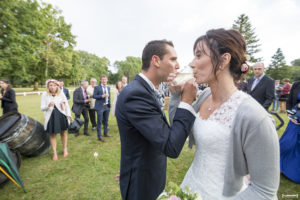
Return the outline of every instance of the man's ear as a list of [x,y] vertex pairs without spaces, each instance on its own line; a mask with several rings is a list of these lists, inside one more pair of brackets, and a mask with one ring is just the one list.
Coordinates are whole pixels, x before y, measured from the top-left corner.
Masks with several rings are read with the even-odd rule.
[[152,58],[151,62],[152,64],[153,65],[158,68],[160,67],[161,61],[159,57],[155,55],[153,55]]

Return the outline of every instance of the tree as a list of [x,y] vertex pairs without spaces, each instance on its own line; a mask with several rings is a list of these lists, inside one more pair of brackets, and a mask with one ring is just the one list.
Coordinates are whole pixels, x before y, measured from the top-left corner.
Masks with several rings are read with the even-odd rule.
[[116,61],[114,65],[118,68],[118,74],[121,76],[125,75],[128,79],[128,81],[131,81],[135,76],[137,74],[141,71],[142,62],[141,58],[137,57],[128,56],[125,61]]
[[276,52],[272,57],[271,59],[271,63],[269,67],[266,72],[268,75],[274,79],[282,80],[283,78],[287,78],[291,76],[291,71],[290,67],[286,66],[285,58],[281,49],[279,47]]
[[93,54],[83,51],[74,51],[73,53],[72,64],[73,68],[71,69],[72,73],[71,77],[69,77],[74,85],[78,85],[80,81],[84,80],[88,80],[91,78],[96,78],[99,80],[101,75],[103,74],[108,75],[108,67],[110,64],[109,60],[105,57],[101,58]]
[[273,69],[277,69],[284,66],[285,64],[286,66],[286,63],[285,58],[281,49],[279,47],[276,52],[272,57],[271,59],[271,63],[269,67]]
[[300,66],[300,58],[294,60],[290,63],[294,66]]
[[63,72],[67,77],[72,67],[72,53],[75,42],[75,38],[71,32],[71,25],[65,23],[60,11],[53,8],[51,4],[44,4],[40,5],[37,0],[11,0],[9,1],[0,1],[0,15],[1,19],[0,30],[0,75],[5,76],[11,80],[13,84],[30,84],[34,83],[36,90],[39,83],[50,77],[53,78],[60,76]]
[[300,67],[298,66],[292,66],[290,67],[292,70],[291,69],[292,73],[291,71],[291,76],[290,79],[291,77],[291,82],[298,81],[300,81]]
[[250,57],[250,58],[249,62],[254,63],[262,60],[262,58],[260,57],[255,57],[255,54],[259,52],[260,51],[259,47],[262,46],[257,42],[259,42],[259,38],[258,40],[256,33],[255,35],[255,29],[254,27],[253,29],[248,16],[244,14],[242,14],[237,18],[239,19],[235,20],[233,25],[232,28],[239,31],[244,37],[246,41],[247,47],[246,52]]

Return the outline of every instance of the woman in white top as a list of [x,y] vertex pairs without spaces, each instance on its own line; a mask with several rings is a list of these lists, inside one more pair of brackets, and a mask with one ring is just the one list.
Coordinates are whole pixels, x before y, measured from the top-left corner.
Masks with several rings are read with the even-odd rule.
[[42,93],[41,104],[41,110],[44,111],[44,116],[45,120],[44,124],[44,128],[47,133],[50,134],[50,141],[53,152],[53,156],[52,160],[54,161],[58,160],[56,149],[56,134],[60,132],[63,146],[63,155],[64,157],[68,156],[67,145],[67,131],[69,124],[69,120],[72,120],[70,108],[66,97],[59,87],[59,81],[52,79],[46,81],[47,92]]
[[112,115],[115,116],[115,109],[118,96],[123,88],[123,83],[120,81],[119,80],[116,84],[116,88],[114,92],[114,98],[112,108]]

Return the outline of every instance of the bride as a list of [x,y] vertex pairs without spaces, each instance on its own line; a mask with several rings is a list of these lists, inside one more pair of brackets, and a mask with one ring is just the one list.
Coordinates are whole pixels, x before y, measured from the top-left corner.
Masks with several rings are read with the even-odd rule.
[[[244,38],[238,31],[232,30],[217,29],[208,31],[205,35],[198,38],[194,45],[194,59],[190,65],[193,69],[195,79],[198,84],[207,83],[210,87],[200,92],[196,101],[190,109],[194,111],[196,118],[189,140],[189,146],[196,145],[196,150],[194,160],[187,172],[181,185],[183,189],[187,186],[194,192],[196,192],[205,200],[232,199],[256,200],[271,199],[277,199],[277,192],[279,184],[280,175],[279,166],[279,148],[277,132],[271,118],[262,106],[257,103],[254,99],[242,91],[238,91],[235,83],[240,79],[241,75],[247,72],[248,68],[246,64],[246,44]],[[180,99],[180,94],[181,86],[169,86],[172,93],[169,112],[171,123]],[[246,185],[243,180],[249,173],[251,178],[250,183]],[[172,83],[172,76],[169,82]]]

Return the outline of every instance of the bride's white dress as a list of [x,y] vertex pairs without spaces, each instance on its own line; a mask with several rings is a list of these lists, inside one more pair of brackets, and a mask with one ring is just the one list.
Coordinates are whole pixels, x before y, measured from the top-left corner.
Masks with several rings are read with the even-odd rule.
[[[235,115],[237,109],[240,104],[248,95],[240,91],[236,91],[226,102],[222,104],[220,108],[214,111],[206,121],[202,119],[198,112],[193,128],[193,132],[196,145],[196,150],[194,160],[185,176],[181,186],[184,190],[186,185],[194,192],[198,193],[202,198],[204,200],[234,199],[234,197],[224,197],[222,194],[224,183],[224,178],[227,154],[228,151],[229,139],[231,132],[231,128]],[[246,188],[246,184],[245,184],[240,192]]]

